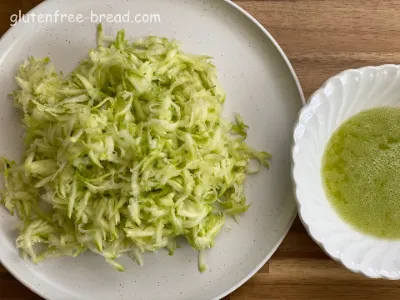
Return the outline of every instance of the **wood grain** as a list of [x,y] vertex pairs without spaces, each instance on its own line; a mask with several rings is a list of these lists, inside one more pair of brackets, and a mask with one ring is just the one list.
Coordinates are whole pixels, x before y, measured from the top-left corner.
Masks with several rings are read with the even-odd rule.
[[[265,26],[279,43],[288,56],[299,78],[306,98],[331,76],[345,69],[369,65],[400,62],[400,0],[245,0],[237,0],[236,2],[249,12]],[[400,282],[394,281],[372,280],[349,272],[337,263],[329,259],[309,237],[298,219],[277,251],[267,264],[252,278],[240,288],[224,299],[229,300],[306,300],[339,299],[343,300],[372,299],[400,299]],[[0,299],[41,299],[19,283],[0,266]],[[25,12],[40,2],[40,0],[0,0],[0,34],[5,32],[9,27],[9,16],[19,10]]]

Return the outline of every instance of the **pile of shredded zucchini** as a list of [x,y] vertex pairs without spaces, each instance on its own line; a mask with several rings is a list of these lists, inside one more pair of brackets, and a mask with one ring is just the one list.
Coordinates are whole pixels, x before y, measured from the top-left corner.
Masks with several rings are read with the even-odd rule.
[[2,160],[5,183],[1,201],[12,214],[17,213],[22,225],[16,244],[23,256],[37,263],[49,257],[76,256],[88,250],[98,254],[120,271],[125,269],[116,259],[125,253],[141,264],[141,253],[155,251],[166,247],[171,255],[177,247],[176,238],[181,235],[200,253],[199,268],[203,272],[206,268],[201,256],[202,251],[213,246],[215,238],[224,225],[226,215],[235,216],[248,210],[243,187],[246,174],[256,172],[247,169],[250,159],[256,158],[261,165],[268,167],[269,153],[252,150],[245,142],[247,127],[238,114],[235,123],[231,123],[221,117],[225,95],[217,80],[215,66],[211,64],[210,57],[184,53],[176,42],[161,37],[150,37],[130,43],[125,39],[123,30],[119,31],[115,40],[103,36],[102,27],[98,26],[98,44],[70,75],[65,77],[55,72],[50,60],[30,58],[20,67],[16,80],[20,87],[12,94],[16,104],[23,114],[23,122],[26,129],[23,163],[19,164],[7,159]]

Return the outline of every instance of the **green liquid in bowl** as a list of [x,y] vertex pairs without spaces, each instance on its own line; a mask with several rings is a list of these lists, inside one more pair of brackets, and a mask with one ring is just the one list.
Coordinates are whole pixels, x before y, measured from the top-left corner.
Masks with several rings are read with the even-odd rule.
[[324,154],[322,164],[322,173],[325,189],[329,200],[339,215],[357,230],[363,233],[386,239],[400,239],[400,108],[388,107],[381,107],[364,111],[352,117],[338,128],[333,134],[329,141]]

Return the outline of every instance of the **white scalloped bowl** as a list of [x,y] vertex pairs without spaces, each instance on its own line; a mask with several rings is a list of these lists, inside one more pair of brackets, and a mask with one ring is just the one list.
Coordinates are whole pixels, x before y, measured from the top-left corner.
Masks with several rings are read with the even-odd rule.
[[293,178],[300,217],[310,236],[334,259],[341,262],[351,271],[361,273],[368,277],[375,278],[400,279],[400,241],[383,240],[362,234],[354,229],[340,218],[329,203],[323,187],[321,175],[321,160],[327,143],[334,130],[350,117],[366,109],[382,106],[400,106],[400,66],[394,65],[384,65],[376,67],[369,67],[353,70],[347,70],[331,78],[319,89],[313,94],[308,102],[300,112],[297,124],[295,125],[292,157],[293,155]]

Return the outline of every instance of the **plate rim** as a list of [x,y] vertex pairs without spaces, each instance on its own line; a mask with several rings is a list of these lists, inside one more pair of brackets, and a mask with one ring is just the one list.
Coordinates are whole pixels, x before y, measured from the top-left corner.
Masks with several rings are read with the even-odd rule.
[[[306,103],[302,87],[295,71],[289,59],[281,47],[275,39],[269,32],[259,21],[243,8],[231,0],[222,0],[226,3],[230,5],[251,21],[254,25],[258,27],[267,38],[271,41],[274,46],[278,51],[281,57],[284,61],[290,72],[295,82],[296,87],[299,94],[302,106],[304,106]],[[234,291],[240,287],[258,272],[265,263],[266,264],[279,247],[291,228],[297,215],[297,206],[295,202],[294,208],[292,214],[292,216],[286,227],[283,231],[282,237],[278,241],[272,249],[258,265],[246,276],[245,276],[238,282],[226,291],[214,297],[212,300],[216,300],[221,299]],[[295,195],[293,195],[293,200],[295,201]]]
[[[231,0],[221,0],[225,3],[235,9],[252,22],[273,45],[280,55],[289,71],[294,82],[303,107],[306,103],[304,93],[297,75],[289,59],[279,44],[271,34],[259,21],[243,8]],[[249,274],[245,275],[242,279],[237,282],[230,288],[214,296],[210,300],[218,300],[228,295],[240,287],[258,272],[265,263],[269,261],[269,260],[279,247],[291,228],[296,217],[298,215],[295,195],[293,195],[294,205],[293,211],[288,223],[282,231],[282,235],[272,249]],[[0,263],[13,277],[30,290],[41,297],[46,300],[53,300],[42,291],[22,278],[13,268],[0,257]],[[0,46],[4,43],[20,28],[25,24],[19,22],[10,27],[0,38]],[[58,1],[59,0],[45,0],[26,12],[25,14],[35,13],[45,8],[46,6]],[[7,54],[8,45],[3,54],[0,54],[0,58]]]

